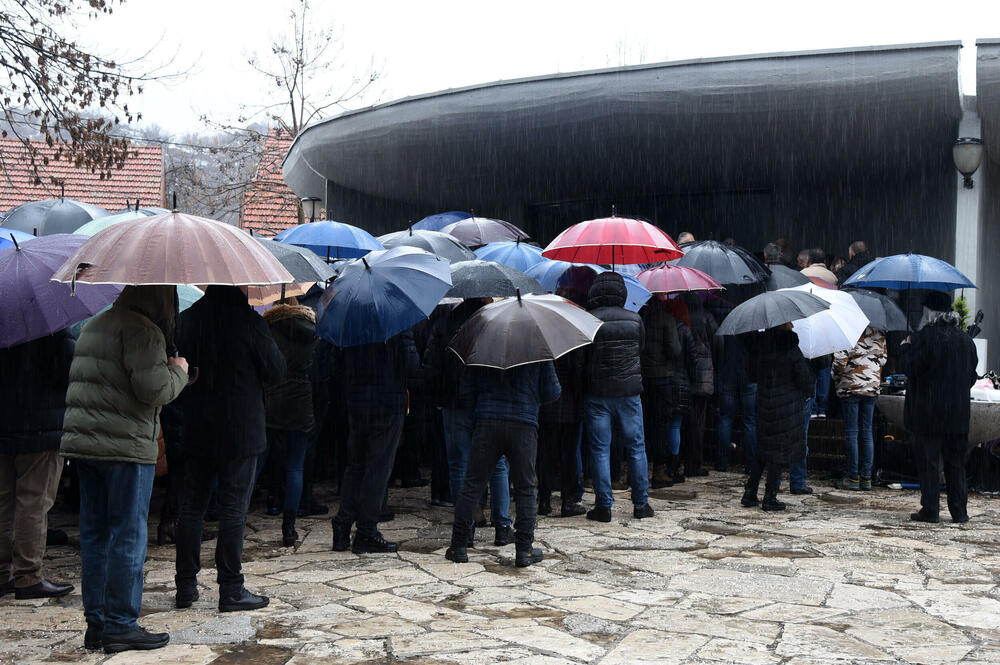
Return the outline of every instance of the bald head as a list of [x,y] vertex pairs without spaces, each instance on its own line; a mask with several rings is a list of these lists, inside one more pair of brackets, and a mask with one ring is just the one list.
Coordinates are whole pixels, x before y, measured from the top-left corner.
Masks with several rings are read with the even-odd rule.
[[684,231],[679,233],[677,240],[679,244],[687,243],[696,241],[692,232]]
[[867,250],[866,243],[863,241],[854,241],[849,247],[848,255],[849,259],[853,258],[856,255],[865,253]]

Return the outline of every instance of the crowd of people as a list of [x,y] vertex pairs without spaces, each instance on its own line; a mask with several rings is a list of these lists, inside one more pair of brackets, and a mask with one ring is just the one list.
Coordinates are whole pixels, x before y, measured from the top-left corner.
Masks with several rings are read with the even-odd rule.
[[[430,466],[431,504],[455,509],[447,560],[466,562],[478,528],[492,523],[495,546],[515,544],[515,565],[530,566],[544,557],[533,541],[537,514],[611,522],[614,490],[630,488],[633,518],[651,518],[648,491],[708,474],[704,444],[709,421],[715,434],[714,469],[729,471],[736,423],[742,422],[742,462],[748,476],[741,505],[771,511],[786,509],[778,497],[782,466],[789,465],[789,492],[806,495],[809,421],[827,416],[833,390],[845,420],[847,469],[839,488],[872,490],[873,411],[889,349],[884,331],[868,328],[854,349],[807,361],[790,324],[739,337],[714,334],[728,312],[754,291],[740,286],[721,293],[653,297],[638,314],[625,309],[627,289],[620,274],[608,271],[557,291],[604,322],[592,343],[554,360],[504,370],[465,366],[447,347],[457,332],[489,298],[439,306],[428,320],[382,343],[338,348],[318,338],[310,297],[283,302],[258,315],[238,287],[210,286],[200,300],[178,316],[174,287],[127,286],[112,307],[89,322],[76,340],[64,332],[0,352],[0,373],[7,388],[0,418],[0,592],[33,599],[64,595],[74,587],[42,578],[47,517],[67,458],[79,492],[81,579],[87,648],[112,652],[163,647],[170,636],[139,627],[149,505],[157,469],[168,467],[157,539],[176,546],[176,607],[187,608],[198,600],[197,577],[207,515],[216,520],[215,561],[221,613],[266,607],[269,598],[246,589],[241,569],[245,522],[255,487],[262,486],[268,513],[282,515],[281,545],[295,546],[297,515],[323,513],[310,488],[318,473],[339,482],[340,507],[332,518],[332,549],[360,553],[392,553],[399,547],[382,536],[377,524],[393,518],[386,501],[391,484],[424,485],[419,468]],[[975,379],[976,354],[970,339],[958,329],[948,293],[926,298],[923,326],[900,344],[899,363],[910,379],[906,408],[907,427],[919,440],[923,456],[921,509],[912,519],[938,522],[938,458],[944,456],[950,514],[955,521],[968,520],[962,461],[969,417],[968,388]],[[845,260],[831,260],[821,249],[806,250],[793,257],[786,242],[780,239],[762,248],[764,262],[799,267],[803,274],[836,285],[869,261],[864,242],[851,243]],[[594,506],[582,505],[585,482],[593,486]]]

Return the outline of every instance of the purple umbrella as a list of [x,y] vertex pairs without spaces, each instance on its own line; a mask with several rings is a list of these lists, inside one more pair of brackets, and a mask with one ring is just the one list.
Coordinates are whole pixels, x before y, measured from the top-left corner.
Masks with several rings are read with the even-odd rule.
[[123,287],[115,285],[97,285],[77,284],[75,296],[71,294],[70,284],[51,281],[53,274],[88,238],[69,234],[56,234],[38,238],[26,243],[0,251],[0,311],[4,312],[0,320],[0,348],[6,348],[33,340],[55,332],[95,314],[116,299]]

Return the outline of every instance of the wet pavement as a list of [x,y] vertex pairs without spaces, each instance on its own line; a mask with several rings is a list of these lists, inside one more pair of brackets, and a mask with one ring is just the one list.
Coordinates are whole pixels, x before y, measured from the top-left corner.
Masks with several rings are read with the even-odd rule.
[[[784,514],[740,508],[740,475],[717,473],[650,494],[656,518],[633,520],[626,492],[617,492],[613,522],[604,525],[579,518],[541,517],[536,535],[546,561],[527,570],[513,567],[514,546],[494,547],[492,528],[480,529],[468,564],[452,564],[442,557],[450,532],[450,510],[429,507],[427,488],[391,491],[390,505],[398,516],[382,532],[402,544],[399,555],[358,555],[330,551],[331,530],[328,518],[299,520],[300,545],[280,548],[280,518],[250,515],[244,570],[248,588],[271,596],[271,606],[259,612],[223,615],[216,612],[212,541],[204,545],[199,601],[189,610],[173,609],[173,548],[150,546],[141,623],[150,630],[171,632],[171,644],[165,649],[108,656],[84,651],[80,590],[65,598],[45,601],[0,600],[0,663],[148,663],[290,665],[353,663],[459,664],[525,663],[535,665],[671,663],[816,665],[832,663],[1000,663],[1000,501],[972,496],[969,524],[920,525],[907,521],[919,494],[878,489],[871,493],[837,491],[814,482],[818,494],[806,497],[781,495],[790,507]],[[52,579],[79,582],[79,553],[72,545],[49,550],[46,571]]]

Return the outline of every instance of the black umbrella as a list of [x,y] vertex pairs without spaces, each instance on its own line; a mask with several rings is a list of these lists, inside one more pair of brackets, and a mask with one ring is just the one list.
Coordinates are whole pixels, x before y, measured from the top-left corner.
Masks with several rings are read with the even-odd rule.
[[471,217],[442,227],[442,232],[452,235],[467,246],[474,249],[492,242],[526,240],[530,238],[527,233],[507,221],[480,217]]
[[689,242],[680,246],[686,254],[672,263],[676,265],[691,267],[706,273],[722,284],[748,284],[765,281],[770,274],[770,270],[747,250],[734,245],[728,245],[712,240]]
[[453,263],[475,259],[476,255],[452,235],[436,231],[424,230],[415,230],[411,227],[409,229],[380,236],[378,239],[386,249],[399,246],[409,246],[423,249]]
[[828,309],[829,304],[815,295],[802,291],[774,291],[755,296],[733,309],[720,325],[716,334],[721,335],[735,335],[767,329],[791,322],[801,320]]
[[517,295],[518,291],[522,294],[543,294],[547,292],[538,281],[511,267],[493,261],[471,260],[451,264],[452,289],[444,297],[464,298],[511,297]]
[[462,327],[448,347],[468,365],[505,369],[554,359],[592,342],[603,322],[578,306],[559,296],[547,294],[538,296],[520,295],[487,305],[478,310]]
[[100,207],[77,200],[66,198],[58,198],[31,202],[19,205],[7,212],[2,223],[2,227],[15,229],[40,236],[59,234],[71,234],[80,227],[96,218],[110,215],[108,211]]
[[854,288],[848,288],[842,290],[850,295],[869,319],[871,327],[884,331],[903,330],[908,329],[906,316],[902,310],[892,299],[885,295],[868,289]]
[[295,283],[316,282],[325,282],[333,278],[336,274],[335,270],[321,258],[311,250],[278,241],[258,237],[257,239],[285,268],[292,276]]
[[771,272],[770,276],[765,281],[765,287],[766,291],[775,291],[784,288],[791,288],[810,283],[809,278],[805,276],[800,272],[780,264],[772,264],[768,266]]

